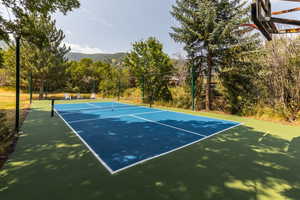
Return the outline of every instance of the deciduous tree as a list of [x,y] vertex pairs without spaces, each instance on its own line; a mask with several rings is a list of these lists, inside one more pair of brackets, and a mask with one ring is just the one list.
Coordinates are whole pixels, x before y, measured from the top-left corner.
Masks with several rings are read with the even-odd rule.
[[144,90],[147,100],[151,102],[157,100],[167,100],[165,101],[172,99],[171,94],[168,88],[169,78],[172,74],[174,70],[170,59],[167,54],[163,52],[163,45],[156,39],[152,37],[144,41],[135,42],[131,51],[126,57],[124,62],[130,69],[131,74],[137,77],[138,86],[142,89],[146,89]]

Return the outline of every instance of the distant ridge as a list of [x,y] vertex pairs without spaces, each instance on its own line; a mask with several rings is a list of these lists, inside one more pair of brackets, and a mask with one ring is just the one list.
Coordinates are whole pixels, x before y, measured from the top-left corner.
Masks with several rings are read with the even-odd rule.
[[70,52],[67,56],[68,59],[72,61],[78,61],[82,59],[83,58],[90,58],[95,61],[104,61],[111,62],[113,58],[114,59],[117,61],[119,61],[123,59],[126,55],[126,53],[120,52],[122,53],[106,54],[99,53],[95,54],[86,54],[82,53]]

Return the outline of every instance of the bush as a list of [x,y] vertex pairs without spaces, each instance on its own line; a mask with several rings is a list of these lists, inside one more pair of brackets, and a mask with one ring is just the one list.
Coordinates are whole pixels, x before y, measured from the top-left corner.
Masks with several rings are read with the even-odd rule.
[[123,96],[125,98],[132,98],[139,99],[137,98],[141,99],[142,95],[142,93],[140,89],[138,88],[128,88],[130,89],[126,89],[123,93],[124,94],[120,96]]
[[11,131],[8,126],[6,119],[6,117],[5,113],[1,112],[0,113],[0,155],[6,154],[7,149],[10,144],[11,146],[12,140],[12,136],[13,136]]
[[190,93],[186,91],[187,90],[183,87],[173,87],[175,88],[170,88],[171,96],[172,96],[172,100],[168,101],[156,101],[155,103],[159,105],[170,107],[174,107],[178,108],[189,109],[192,107],[192,101]]

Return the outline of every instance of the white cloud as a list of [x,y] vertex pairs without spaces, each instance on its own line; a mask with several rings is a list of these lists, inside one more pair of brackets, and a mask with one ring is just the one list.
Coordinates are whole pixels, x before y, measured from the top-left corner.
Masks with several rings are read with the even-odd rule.
[[15,18],[13,14],[12,15],[12,11],[2,4],[0,2],[0,12],[1,16],[5,19],[10,20]]
[[102,53],[104,53],[104,51],[98,48],[92,47],[91,47],[87,45],[81,46],[83,45],[69,43],[65,43],[66,46],[71,48],[71,51],[74,52],[89,54]]
[[86,19],[97,24],[100,24],[104,26],[109,28],[113,27],[113,24],[106,20],[107,19],[97,17],[92,15],[90,15],[86,17]]
[[65,33],[67,35],[72,36],[73,35],[71,31],[70,30],[66,30]]
[[84,19],[87,20],[88,20],[97,24],[100,24],[109,28],[113,27],[113,24],[108,21],[107,19],[99,17],[96,13],[89,9],[82,7],[79,9],[79,13],[80,12],[84,15]]

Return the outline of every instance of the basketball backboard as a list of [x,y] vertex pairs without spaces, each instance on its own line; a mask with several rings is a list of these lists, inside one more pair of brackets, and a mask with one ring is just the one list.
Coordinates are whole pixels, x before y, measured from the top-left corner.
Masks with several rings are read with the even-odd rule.
[[271,5],[270,0],[256,0],[257,15],[257,19],[261,22],[269,22],[271,18]]
[[[296,33],[300,33],[300,28],[292,27],[294,28],[283,29],[279,29],[277,28],[278,24],[291,25],[300,26],[300,21],[296,19],[278,18],[273,16],[273,15],[277,15],[298,11],[300,11],[300,7],[296,8],[272,12],[270,0],[256,0],[255,2],[251,4],[251,17],[258,30],[264,35],[267,40],[272,40],[272,34]],[[285,1],[289,1],[300,2],[300,0],[282,0]]]
[[269,23],[270,22],[266,21],[265,17],[268,17],[263,14],[262,13],[258,14],[258,8],[257,10],[258,4],[259,3],[252,3],[251,6],[251,14],[252,20],[257,27],[258,29],[264,36],[267,40],[272,40],[271,32],[270,28]]

